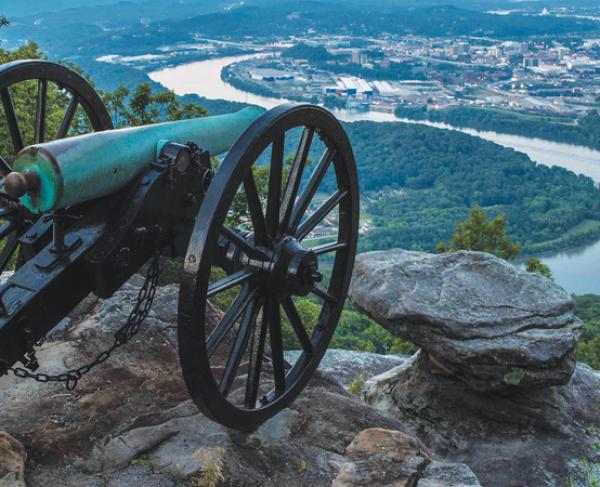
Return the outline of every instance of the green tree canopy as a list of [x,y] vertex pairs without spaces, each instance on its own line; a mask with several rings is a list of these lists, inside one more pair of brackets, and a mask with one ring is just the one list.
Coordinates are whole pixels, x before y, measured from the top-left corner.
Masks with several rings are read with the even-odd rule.
[[169,120],[179,120],[207,116],[207,111],[202,107],[193,103],[186,103],[182,105],[173,91],[153,92],[151,84],[146,82],[138,85],[132,93],[123,83],[117,87],[114,92],[104,93],[103,101],[111,113],[115,126],[139,126]]
[[529,258],[526,264],[526,268],[527,272],[538,273],[548,278],[552,278],[552,274],[550,268],[539,259],[537,258]]
[[583,332],[576,351],[576,360],[584,362],[596,369],[600,369],[600,296],[592,294],[585,294],[587,295],[573,296],[576,304],[576,315],[583,321]]
[[520,245],[509,240],[506,233],[506,218],[502,215],[498,215],[493,220],[488,220],[484,211],[479,207],[470,209],[469,218],[465,221],[456,225],[455,231],[448,244],[440,243],[437,246],[438,251],[443,252],[465,250],[480,251],[490,253],[502,258],[509,260],[516,258],[520,252]]

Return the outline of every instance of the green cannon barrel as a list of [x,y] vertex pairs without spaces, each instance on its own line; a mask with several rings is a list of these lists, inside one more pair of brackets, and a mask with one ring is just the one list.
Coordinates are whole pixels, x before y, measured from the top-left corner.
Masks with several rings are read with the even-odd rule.
[[[191,141],[214,155],[226,152],[248,126],[265,111],[259,107],[249,107],[232,114],[208,117],[93,133],[26,147],[18,155],[13,164],[13,171],[25,176],[22,180],[27,192],[21,198],[22,203],[32,212],[39,213],[63,208],[113,193],[134,179],[149,164],[155,160],[165,142],[187,143]],[[27,181],[34,182],[28,188]]]

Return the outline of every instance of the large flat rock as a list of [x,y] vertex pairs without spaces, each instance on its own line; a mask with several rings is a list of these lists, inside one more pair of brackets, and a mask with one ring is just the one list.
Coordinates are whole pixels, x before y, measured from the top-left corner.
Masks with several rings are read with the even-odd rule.
[[575,365],[573,355],[581,325],[574,315],[574,302],[568,294],[551,280],[538,274],[528,273],[490,254],[464,251],[438,255],[398,250],[364,253],[357,257],[350,295],[356,305],[396,336],[413,342],[432,357],[441,369],[455,375],[477,391],[493,391],[546,386],[568,383]]

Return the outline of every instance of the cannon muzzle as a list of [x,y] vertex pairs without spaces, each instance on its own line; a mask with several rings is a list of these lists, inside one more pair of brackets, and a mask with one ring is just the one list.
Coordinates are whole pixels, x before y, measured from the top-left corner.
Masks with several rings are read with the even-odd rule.
[[111,194],[125,186],[141,173],[145,167],[155,160],[166,142],[188,143],[193,142],[213,156],[227,151],[248,126],[264,112],[260,107],[249,107],[232,114],[178,121],[138,127],[98,132],[25,147],[17,156],[13,165],[14,172],[4,178],[4,188],[7,193],[20,199],[30,211],[37,214],[66,207]]

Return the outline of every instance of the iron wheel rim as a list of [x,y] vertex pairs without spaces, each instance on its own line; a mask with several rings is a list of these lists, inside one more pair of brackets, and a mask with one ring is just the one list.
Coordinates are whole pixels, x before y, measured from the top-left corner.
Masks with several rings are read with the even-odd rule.
[[[229,427],[242,430],[252,430],[287,406],[298,396],[318,366],[333,335],[342,310],[351,276],[358,233],[358,186],[354,158],[349,141],[340,123],[327,110],[310,105],[283,105],[266,113],[251,125],[238,140],[229,152],[216,175],[201,206],[185,260],[180,292],[178,329],[180,358],[184,378],[195,404],[210,418]],[[297,127],[311,128],[327,147],[336,151],[330,166],[334,168],[338,191],[347,192],[339,201],[338,241],[346,246],[336,249],[331,279],[326,293],[336,298],[335,304],[322,305],[318,321],[321,326],[314,330],[310,338],[313,348],[311,356],[304,349],[298,359],[285,375],[285,391],[270,391],[267,403],[255,408],[242,408],[231,403],[222,393],[211,369],[210,357],[206,347],[206,314],[208,286],[208,276],[217,251],[217,243],[235,192],[243,184],[259,156],[278,137]],[[282,315],[281,305],[274,314]],[[253,327],[257,331],[256,316]],[[299,203],[294,199],[292,207]],[[267,296],[270,302],[278,302]],[[268,326],[262,322],[261,328]]]

